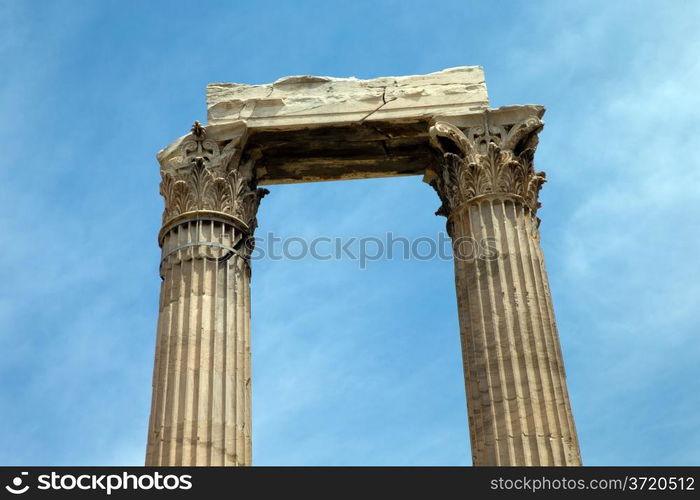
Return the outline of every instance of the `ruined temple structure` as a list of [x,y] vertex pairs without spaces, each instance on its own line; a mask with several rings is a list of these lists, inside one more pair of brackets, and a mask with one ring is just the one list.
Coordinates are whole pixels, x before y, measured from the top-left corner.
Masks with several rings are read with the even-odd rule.
[[163,251],[159,270],[162,279],[146,465],[251,465],[250,250],[258,210],[268,185],[397,176],[419,176],[435,190],[456,252],[464,238],[493,238],[498,250],[497,259],[455,259],[455,276],[473,465],[579,465],[581,460],[539,234],[538,195],[546,176],[533,167],[544,108],[536,105],[510,106],[490,110],[482,67],[458,67],[427,75],[368,79],[291,76],[266,85],[215,83],[207,87],[208,125],[195,122],[190,131],[158,153],[165,206],[158,242]]

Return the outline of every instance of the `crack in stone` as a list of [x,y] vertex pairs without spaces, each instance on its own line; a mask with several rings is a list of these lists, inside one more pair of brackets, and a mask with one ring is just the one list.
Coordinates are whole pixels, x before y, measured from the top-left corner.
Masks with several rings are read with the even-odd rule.
[[385,140],[389,140],[393,139],[393,137],[382,130],[378,127],[377,126],[369,125],[369,129],[370,128],[385,138]]
[[369,112],[369,113],[359,120],[359,123],[363,123],[366,119],[377,112],[388,103],[398,99],[398,97],[395,97],[389,100],[386,99],[386,94],[387,86],[384,86],[381,98],[382,98],[382,104],[372,111]]
[[380,143],[383,149],[385,156],[390,157],[391,155],[387,146],[386,140],[382,140]]

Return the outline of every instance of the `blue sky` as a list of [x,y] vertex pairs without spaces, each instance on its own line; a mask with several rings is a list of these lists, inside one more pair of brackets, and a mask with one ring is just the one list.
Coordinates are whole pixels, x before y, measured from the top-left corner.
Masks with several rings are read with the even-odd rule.
[[[536,102],[548,108],[536,160],[549,179],[542,192],[541,229],[584,464],[700,464],[700,283],[700,166],[698,160],[700,97],[700,5],[696,2],[363,2],[133,2],[101,1],[24,2],[0,0],[0,242],[0,464],[142,465],[148,417],[159,285],[157,233],[162,209],[155,152],[187,131],[194,119],[205,121],[204,88],[211,81],[266,83],[287,75],[307,74],[365,78],[426,73],[460,65],[484,66],[492,107]],[[362,270],[351,260],[260,261],[253,270],[254,464],[470,464],[452,265],[449,261],[381,260]],[[280,235],[382,236],[389,231],[408,237],[434,236],[444,229],[444,219],[432,215],[440,202],[419,177],[406,178],[272,187],[259,212],[260,231]]]

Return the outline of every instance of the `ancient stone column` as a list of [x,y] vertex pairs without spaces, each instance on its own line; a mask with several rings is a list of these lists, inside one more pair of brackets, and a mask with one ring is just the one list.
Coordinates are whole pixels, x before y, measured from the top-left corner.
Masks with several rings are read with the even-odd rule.
[[431,143],[440,152],[436,167],[427,172],[426,179],[436,190],[443,203],[437,213],[447,217],[447,227],[453,243],[457,295],[473,461],[474,465],[581,465],[580,452],[568,395],[562,356],[538,229],[538,193],[546,177],[533,169],[533,156],[543,124],[537,113],[517,123],[493,125],[487,112],[483,114],[483,124],[462,129],[444,121],[436,121],[430,130]]
[[161,192],[166,202],[159,239],[162,252],[160,271],[162,280],[153,379],[153,392],[145,465],[159,466],[189,465],[251,465],[250,270],[249,259],[258,203],[267,191],[256,187],[253,165],[255,158],[241,154],[240,138],[223,142],[208,138],[206,129],[196,121],[191,133],[176,144],[180,151],[161,166]]

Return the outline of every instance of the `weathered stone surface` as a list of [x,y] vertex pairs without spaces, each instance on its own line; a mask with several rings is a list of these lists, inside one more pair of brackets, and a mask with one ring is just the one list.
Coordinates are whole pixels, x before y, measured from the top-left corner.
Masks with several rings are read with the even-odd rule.
[[169,150],[167,161],[161,162],[161,193],[164,199],[163,225],[157,239],[162,249],[160,268],[162,282],[153,379],[153,392],[146,458],[146,465],[251,465],[250,273],[249,260],[259,203],[267,191],[257,187],[253,165],[258,155],[243,153],[239,139],[208,130],[196,121],[190,133],[179,140]]
[[258,155],[250,155],[242,156],[239,140],[218,141],[209,137],[206,130],[199,122],[195,122],[190,134],[180,140],[173,156],[166,162],[162,162],[160,194],[164,197],[165,205],[163,216],[163,226],[164,230],[181,219],[195,213],[212,212],[220,216],[229,216],[233,224],[239,224],[251,232],[255,230],[257,208],[262,197],[268,192],[264,189],[256,188],[257,182],[254,165]]
[[246,465],[251,463],[249,247],[263,190],[258,185],[422,174],[439,195],[457,256],[464,240],[493,245],[495,258],[455,258],[455,273],[473,458],[476,465],[580,465],[578,442],[570,406],[557,330],[538,232],[538,195],[545,176],[532,165],[545,108],[531,105],[490,109],[480,67],[459,67],[427,75],[366,80],[319,77],[288,77],[269,85],[211,84],[207,91],[209,126],[195,125],[190,132],[159,152],[165,208],[160,235],[162,284],[147,457],[147,465]]
[[[442,160],[424,177],[436,190],[443,203],[438,212],[448,218],[448,230],[453,240],[456,284],[473,459],[474,465],[581,465],[580,451],[568,394],[561,350],[535,213],[539,207],[538,194],[545,180],[544,173],[534,170],[534,153],[543,124],[536,113],[509,125],[486,122],[480,125],[462,128],[440,121],[431,127],[431,142],[442,154]],[[472,255],[462,245],[475,241],[491,250],[487,255]]]
[[191,466],[198,465],[227,466],[250,465],[252,460],[251,441],[250,272],[245,255],[237,251],[235,242],[248,237],[247,230],[224,221],[203,216],[182,222],[166,230],[161,238],[162,256],[160,270],[162,279],[153,380],[153,390],[146,457],[146,466]]
[[479,65],[453,68],[426,75],[378,78],[369,80],[308,76],[297,76],[282,78],[271,84],[261,85],[249,85],[233,83],[212,83],[207,86],[208,123],[212,125],[244,119],[251,128],[301,127],[323,124],[345,124],[353,122],[412,119],[437,115],[458,115],[488,109],[488,98],[482,69]]

